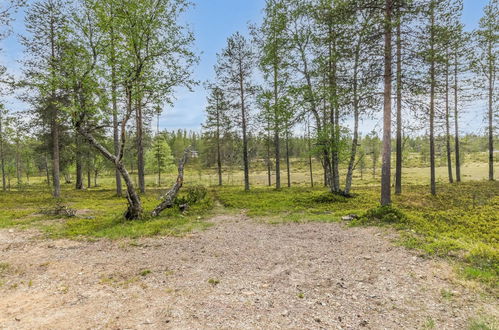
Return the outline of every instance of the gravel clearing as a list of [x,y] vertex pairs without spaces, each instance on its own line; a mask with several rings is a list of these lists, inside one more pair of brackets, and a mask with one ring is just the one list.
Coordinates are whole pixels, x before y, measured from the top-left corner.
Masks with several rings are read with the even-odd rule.
[[234,329],[421,329],[433,326],[437,329],[465,329],[470,319],[479,315],[498,316],[498,303],[457,282],[451,266],[442,261],[420,257],[417,253],[394,245],[391,241],[396,235],[393,231],[379,228],[348,228],[340,223],[315,223],[271,225],[257,222],[242,215],[218,215],[211,220],[216,225],[205,231],[193,233],[181,238],[163,237],[112,241],[108,240],[84,241],[43,239],[37,231],[0,230],[0,328],[8,329]]

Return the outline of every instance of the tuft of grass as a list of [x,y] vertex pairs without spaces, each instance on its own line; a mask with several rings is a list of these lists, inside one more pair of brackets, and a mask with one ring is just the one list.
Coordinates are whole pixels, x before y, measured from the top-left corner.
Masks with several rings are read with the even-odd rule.
[[219,280],[214,278],[210,278],[208,281],[208,283],[212,285],[213,286],[215,286],[219,284],[220,282]]
[[143,269],[145,270],[141,270],[139,273],[140,276],[144,277],[152,273],[152,271],[148,269]]
[[446,289],[441,289],[441,297],[446,300],[452,300],[454,298],[454,294],[453,292]]
[[436,325],[435,321],[430,317],[428,317],[423,325],[423,329],[427,330],[434,329],[435,329]]
[[8,271],[11,267],[9,263],[4,262],[0,262],[0,277],[4,276]]

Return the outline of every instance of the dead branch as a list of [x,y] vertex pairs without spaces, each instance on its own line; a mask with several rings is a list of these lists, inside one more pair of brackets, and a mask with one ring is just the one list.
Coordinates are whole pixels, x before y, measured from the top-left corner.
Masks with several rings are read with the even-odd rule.
[[173,207],[175,199],[179,191],[183,184],[184,166],[191,151],[190,146],[185,149],[182,157],[179,163],[177,180],[170,190],[161,198],[162,202],[152,211],[151,215],[154,217],[159,215],[164,209]]

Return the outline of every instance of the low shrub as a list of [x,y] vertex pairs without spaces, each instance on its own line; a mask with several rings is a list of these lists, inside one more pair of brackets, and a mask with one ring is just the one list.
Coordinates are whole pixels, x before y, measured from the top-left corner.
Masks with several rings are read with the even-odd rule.
[[407,216],[403,212],[396,208],[392,206],[380,206],[369,210],[355,222],[363,224],[378,223],[385,223],[389,224],[400,223],[407,223]]
[[206,197],[208,192],[206,187],[201,185],[193,185],[195,186],[190,186],[185,188],[182,194],[178,196],[175,200],[175,204],[178,206],[188,204],[186,205],[191,205],[196,203],[202,200]]

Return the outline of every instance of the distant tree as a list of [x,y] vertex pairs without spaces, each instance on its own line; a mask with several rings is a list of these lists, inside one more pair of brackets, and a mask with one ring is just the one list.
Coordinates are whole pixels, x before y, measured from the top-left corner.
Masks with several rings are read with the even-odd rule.
[[161,186],[161,174],[169,171],[174,168],[174,159],[171,150],[164,134],[158,133],[153,139],[151,148],[147,151],[146,156],[146,170],[150,173],[157,173],[157,182],[158,186]]
[[229,118],[228,112],[230,108],[223,91],[220,87],[212,85],[208,86],[210,93],[207,100],[209,105],[205,108],[206,114],[206,119],[203,125],[203,129],[207,132],[209,137],[212,137],[216,146],[216,157],[218,180],[218,185],[222,186],[223,179],[222,178],[222,150],[224,137],[231,128],[230,116]]
[[5,137],[4,130],[5,130],[4,126],[5,118],[7,114],[7,110],[5,108],[3,104],[0,104],[0,164],[2,176],[2,189],[5,193],[7,187],[6,184],[6,180],[5,159]]
[[468,62],[466,56],[469,52],[469,34],[465,33],[463,24],[460,22],[456,22],[452,29],[453,39],[451,42],[451,53],[453,70],[453,103],[454,109],[453,113],[454,119],[454,141],[455,157],[456,179],[457,183],[461,181],[461,171],[460,171],[462,160],[461,158],[460,147],[459,114],[460,114],[459,107],[461,99],[459,96],[463,89],[460,82],[460,76],[467,71]]
[[373,180],[376,176],[376,170],[380,155],[381,151],[381,142],[376,131],[374,130],[364,138],[364,146],[365,154],[370,156],[370,157],[372,161],[372,172]]
[[249,112],[250,98],[254,93],[254,87],[252,83],[252,79],[255,63],[255,55],[251,44],[239,33],[237,32],[227,39],[227,45],[219,55],[216,67],[217,82],[220,86],[224,86],[224,91],[234,108],[239,110],[238,121],[242,132],[243,154],[244,178],[244,186],[246,191],[250,190],[249,173],[248,129],[249,121]]

